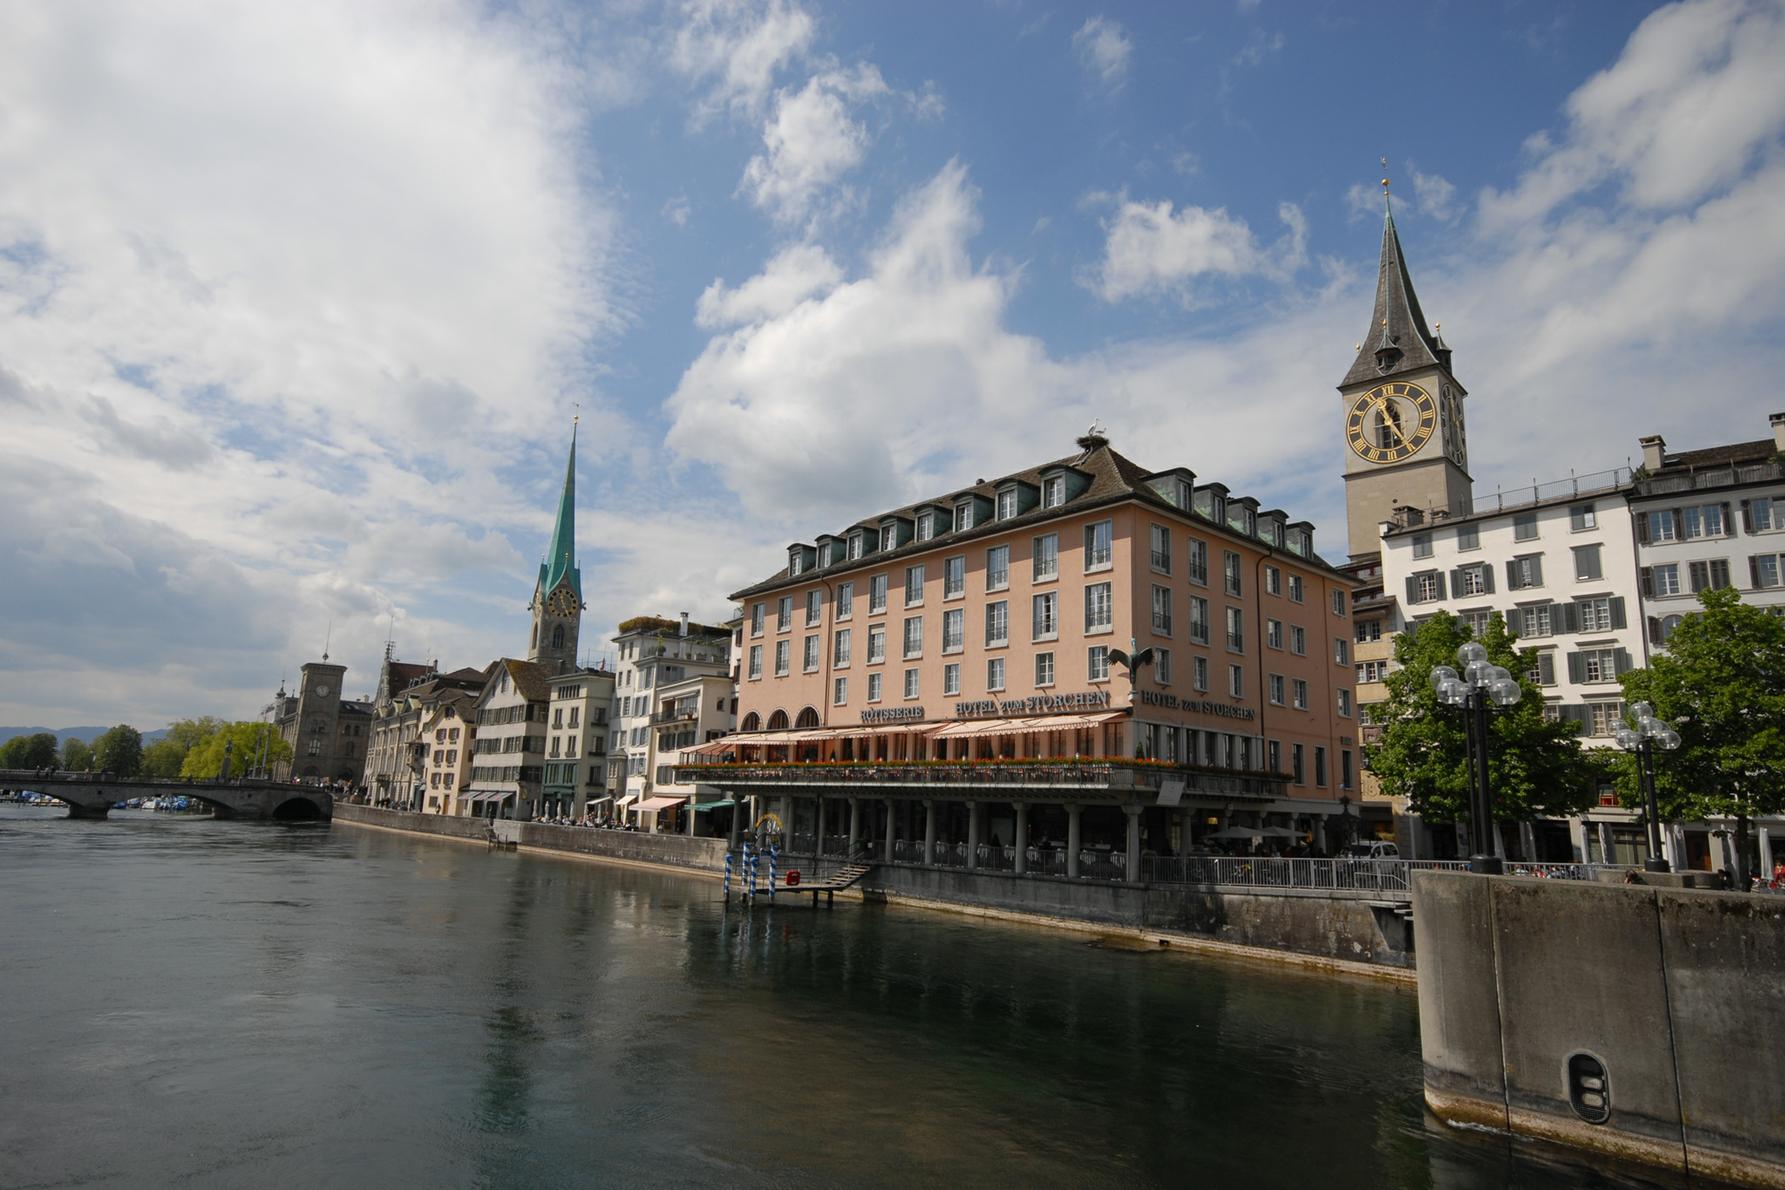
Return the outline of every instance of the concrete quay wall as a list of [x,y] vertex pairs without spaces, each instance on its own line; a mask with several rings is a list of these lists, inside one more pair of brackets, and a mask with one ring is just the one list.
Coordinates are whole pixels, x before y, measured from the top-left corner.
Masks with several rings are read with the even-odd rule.
[[337,801],[334,820],[428,835],[482,841],[494,830],[502,840],[524,847],[712,872],[724,869],[725,840],[561,826],[542,823],[458,817],[384,809]]
[[[1779,1079],[1775,1056],[1785,1052],[1785,898],[1684,889],[1419,872],[1413,877],[1425,1099],[1438,1115],[1453,1122],[1486,1126],[1743,1185],[1785,1188],[1785,1080]],[[1583,1070],[1603,1084],[1595,1089],[1578,1081]],[[1581,1096],[1583,1088],[1605,1096],[1598,1104]]]

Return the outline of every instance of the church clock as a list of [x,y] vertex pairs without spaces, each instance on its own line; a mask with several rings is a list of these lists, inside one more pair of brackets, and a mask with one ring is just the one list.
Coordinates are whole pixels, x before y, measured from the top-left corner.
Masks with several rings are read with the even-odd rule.
[[546,607],[549,612],[554,615],[564,617],[575,616],[579,609],[577,597],[566,588],[561,587],[549,597]]
[[1432,395],[1418,385],[1396,381],[1379,385],[1355,397],[1347,413],[1346,430],[1347,440],[1354,452],[1370,463],[1385,464],[1405,460],[1420,450],[1432,436],[1438,425],[1438,407]]

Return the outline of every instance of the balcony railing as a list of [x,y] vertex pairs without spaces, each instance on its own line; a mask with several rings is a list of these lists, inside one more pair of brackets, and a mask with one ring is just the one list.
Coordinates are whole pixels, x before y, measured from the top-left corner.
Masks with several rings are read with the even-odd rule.
[[1785,479],[1785,463],[1769,461],[1759,463],[1713,467],[1684,474],[1664,475],[1636,481],[1636,491],[1641,497],[1719,488]]
[[951,787],[977,794],[998,790],[1046,790],[1105,791],[1115,796],[1156,794],[1166,779],[1183,780],[1186,794],[1235,798],[1269,799],[1287,796],[1287,778],[1270,774],[1193,768],[1125,759],[1077,760],[1006,759],[977,761],[921,760],[887,761],[684,764],[676,766],[677,783],[699,782],[724,787],[775,786],[857,787],[881,790],[897,786]]
[[654,713],[649,716],[649,725],[654,726],[686,721],[693,721],[698,718],[698,708],[677,709]]

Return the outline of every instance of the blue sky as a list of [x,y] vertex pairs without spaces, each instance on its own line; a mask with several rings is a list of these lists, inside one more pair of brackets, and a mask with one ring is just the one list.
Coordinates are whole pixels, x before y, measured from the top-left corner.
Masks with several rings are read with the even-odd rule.
[[725,593],[776,569],[784,546],[889,506],[1062,454],[1094,418],[1142,464],[1187,466],[1317,523],[1323,553],[1345,554],[1338,382],[1367,321],[1380,225],[1381,154],[1422,301],[1457,353],[1478,491],[1624,464],[1651,431],[1682,447],[1761,437],[1775,407],[1785,309],[1785,9],[1775,0],[1688,0],[1677,5],[1222,3],[1188,5],[672,3],[482,5],[459,0],[218,6],[170,3],[8,5],[0,78],[0,508],[0,723],[160,722],[187,713],[247,715],[326,638],[366,691],[388,630],[401,656],[476,665],[524,646],[531,575],[548,533],[571,412],[581,408],[580,540],[592,648],[630,613],[725,615]]

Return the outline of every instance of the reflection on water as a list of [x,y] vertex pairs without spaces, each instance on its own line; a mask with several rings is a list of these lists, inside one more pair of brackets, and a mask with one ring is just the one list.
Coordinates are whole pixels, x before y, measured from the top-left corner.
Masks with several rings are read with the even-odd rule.
[[1302,1186],[1351,1187],[1625,1186],[1647,1184],[1431,1124],[1420,1109],[1416,1004],[1409,990],[1155,952],[1098,948],[1073,935],[856,905],[725,910],[711,881],[353,829],[183,820],[120,812],[109,822],[72,822],[47,812],[0,807],[0,1072],[0,1186],[540,1186],[724,1184],[730,1186]]

